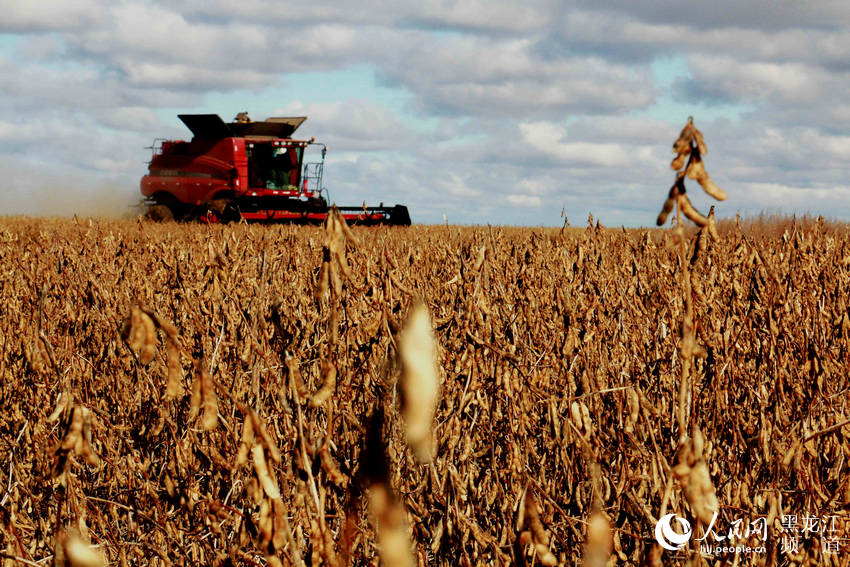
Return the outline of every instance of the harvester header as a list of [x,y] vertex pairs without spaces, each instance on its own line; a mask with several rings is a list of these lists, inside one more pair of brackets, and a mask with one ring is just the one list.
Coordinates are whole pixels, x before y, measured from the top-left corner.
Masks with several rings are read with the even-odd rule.
[[[307,117],[274,117],[255,122],[241,112],[233,122],[226,123],[216,114],[180,114],[179,118],[194,135],[191,141],[157,139],[152,146],[153,154],[148,173],[141,179],[141,190],[147,205],[146,216],[158,220],[200,220],[206,222],[256,221],[313,223],[324,221],[330,210],[326,191],[322,182],[327,147],[314,139],[300,140],[291,137]],[[377,224],[410,225],[408,209],[404,205],[368,207],[362,206],[337,207],[349,223],[372,225]],[[320,156],[314,161],[304,161],[314,148],[320,150]]]

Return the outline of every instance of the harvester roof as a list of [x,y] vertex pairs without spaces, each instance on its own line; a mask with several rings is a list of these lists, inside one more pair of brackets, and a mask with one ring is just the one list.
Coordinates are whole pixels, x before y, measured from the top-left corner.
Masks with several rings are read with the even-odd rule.
[[274,117],[268,118],[264,121],[250,122],[236,122],[226,123],[216,114],[182,114],[177,115],[191,131],[197,139],[216,140],[229,137],[271,138],[290,138],[297,128],[305,121],[307,117]]

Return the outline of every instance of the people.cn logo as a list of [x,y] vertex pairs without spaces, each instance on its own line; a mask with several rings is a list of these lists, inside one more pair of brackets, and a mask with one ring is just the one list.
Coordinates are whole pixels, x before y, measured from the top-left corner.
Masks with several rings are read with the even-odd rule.
[[[689,540],[692,534],[690,523],[686,519],[679,517],[671,513],[660,518],[655,528],[655,537],[659,544],[665,549],[672,551],[676,551],[682,548]],[[683,533],[677,533],[671,525],[674,517],[680,523]]]

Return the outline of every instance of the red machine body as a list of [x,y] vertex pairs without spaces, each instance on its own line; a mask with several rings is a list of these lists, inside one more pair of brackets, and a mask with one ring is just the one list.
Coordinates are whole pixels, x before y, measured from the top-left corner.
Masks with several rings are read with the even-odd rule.
[[[270,118],[261,122],[254,122],[241,115],[244,119],[227,124],[217,115],[178,115],[194,135],[192,141],[160,140],[153,145],[154,154],[149,165],[149,172],[141,179],[141,191],[149,206],[148,213],[152,218],[184,220],[197,218],[209,222],[244,220],[259,221],[322,222],[330,210],[323,193],[322,180],[326,147],[312,140],[297,140],[290,136],[307,117]],[[364,207],[338,207],[345,218],[353,223],[410,225],[409,213],[404,205]],[[321,147],[321,161],[304,163],[305,151],[312,146]]]

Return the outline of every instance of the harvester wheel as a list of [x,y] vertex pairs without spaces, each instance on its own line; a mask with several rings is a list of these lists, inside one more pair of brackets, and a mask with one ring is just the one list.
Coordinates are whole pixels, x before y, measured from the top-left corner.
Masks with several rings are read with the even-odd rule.
[[210,224],[227,224],[233,222],[239,222],[242,218],[239,210],[235,203],[231,199],[224,198],[220,199],[215,199],[209,202],[206,212],[202,217],[203,221]]
[[144,218],[155,222],[168,222],[174,220],[174,215],[171,209],[165,205],[160,204],[149,207],[145,213]]

